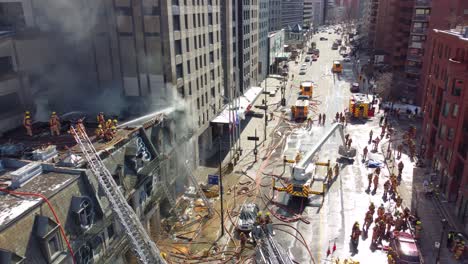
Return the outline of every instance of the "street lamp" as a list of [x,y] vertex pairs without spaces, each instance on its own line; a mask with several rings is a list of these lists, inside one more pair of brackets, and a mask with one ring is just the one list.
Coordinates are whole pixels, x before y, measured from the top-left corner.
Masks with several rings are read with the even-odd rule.
[[442,220],[441,218],[442,228],[441,235],[439,244],[438,245],[438,250],[436,259],[435,263],[438,264],[439,264],[440,258],[440,254],[443,241],[444,234],[447,226],[448,225],[448,221],[444,218]]

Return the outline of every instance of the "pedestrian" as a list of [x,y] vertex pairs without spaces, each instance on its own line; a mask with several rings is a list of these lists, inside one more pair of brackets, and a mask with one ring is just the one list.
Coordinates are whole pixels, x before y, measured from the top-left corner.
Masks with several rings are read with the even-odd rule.
[[375,193],[378,187],[379,179],[379,175],[376,174],[373,179],[374,188],[373,191]]
[[322,116],[322,125],[324,126],[325,125],[326,117],[325,112]]
[[373,221],[373,212],[369,210],[370,211],[367,211],[365,216],[363,230],[365,230],[366,233],[369,229],[369,228]]
[[384,118],[384,126],[387,126],[388,122],[388,120],[387,116],[385,117]]
[[378,145],[380,141],[380,137],[379,139],[378,135],[374,141],[374,147],[373,149],[376,153],[378,150]]
[[349,144],[348,143],[348,141],[350,136],[351,135],[347,134],[345,136],[345,145]]
[[384,192],[383,196],[386,197],[387,197],[388,192],[390,188],[391,182],[390,184],[390,180],[386,180],[388,181],[385,181],[384,186]]
[[351,148],[352,140],[353,139],[349,138],[347,146],[349,150]]
[[366,160],[368,152],[368,149],[366,145],[363,150],[363,159]]
[[373,132],[373,130],[370,130],[369,135],[369,142],[368,140],[369,143],[372,142]]
[[337,122],[339,122],[339,113],[337,112],[335,116],[336,123]]
[[379,126],[382,126],[382,123],[384,119],[384,116],[381,116],[379,122]]
[[380,137],[383,138],[384,138],[385,133],[387,125],[386,127],[386,124],[384,124],[381,128],[381,132]]
[[378,223],[376,223],[373,229],[372,239],[371,244],[371,248],[375,247],[378,241],[379,237],[379,229],[380,229],[378,225]]
[[323,114],[319,113],[319,118],[318,123],[320,127],[322,120],[322,115]]
[[370,172],[368,175],[368,190],[370,190],[372,182],[373,176],[372,172],[371,174]]
[[339,166],[337,162],[334,166],[334,171],[335,177],[339,175]]
[[398,177],[400,181],[402,176],[402,171],[404,167],[404,165],[402,161],[401,160],[398,164],[398,170],[399,174]]
[[343,116],[344,116],[342,112],[340,112],[339,115],[339,119],[342,120]]
[[400,158],[402,153],[403,145],[401,144],[399,144],[397,148],[397,157]]

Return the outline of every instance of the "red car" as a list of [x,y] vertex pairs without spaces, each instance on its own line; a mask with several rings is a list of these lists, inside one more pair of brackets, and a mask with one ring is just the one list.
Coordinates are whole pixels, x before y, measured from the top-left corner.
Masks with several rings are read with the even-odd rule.
[[391,242],[390,241],[391,246],[397,254],[397,263],[408,264],[419,264],[423,263],[415,240],[414,239],[413,235],[403,232],[394,231],[392,235]]

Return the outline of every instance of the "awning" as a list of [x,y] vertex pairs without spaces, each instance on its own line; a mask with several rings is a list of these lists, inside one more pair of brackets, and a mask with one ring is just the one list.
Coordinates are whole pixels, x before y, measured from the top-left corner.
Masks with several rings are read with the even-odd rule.
[[236,118],[245,119],[245,113],[249,111],[257,99],[260,95],[263,89],[260,87],[252,87],[246,91],[243,95],[238,98],[234,99],[233,102],[237,102],[238,108],[236,109],[231,105],[227,105],[220,114],[213,119],[211,123],[227,124],[231,123],[229,121],[233,122]]

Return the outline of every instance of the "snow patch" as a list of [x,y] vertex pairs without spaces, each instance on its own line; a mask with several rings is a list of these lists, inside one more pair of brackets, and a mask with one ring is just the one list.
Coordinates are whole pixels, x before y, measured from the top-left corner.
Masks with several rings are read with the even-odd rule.
[[13,204],[8,208],[2,208],[0,214],[0,226],[17,217],[27,210],[40,202],[40,198],[35,200],[24,200],[16,202]]

